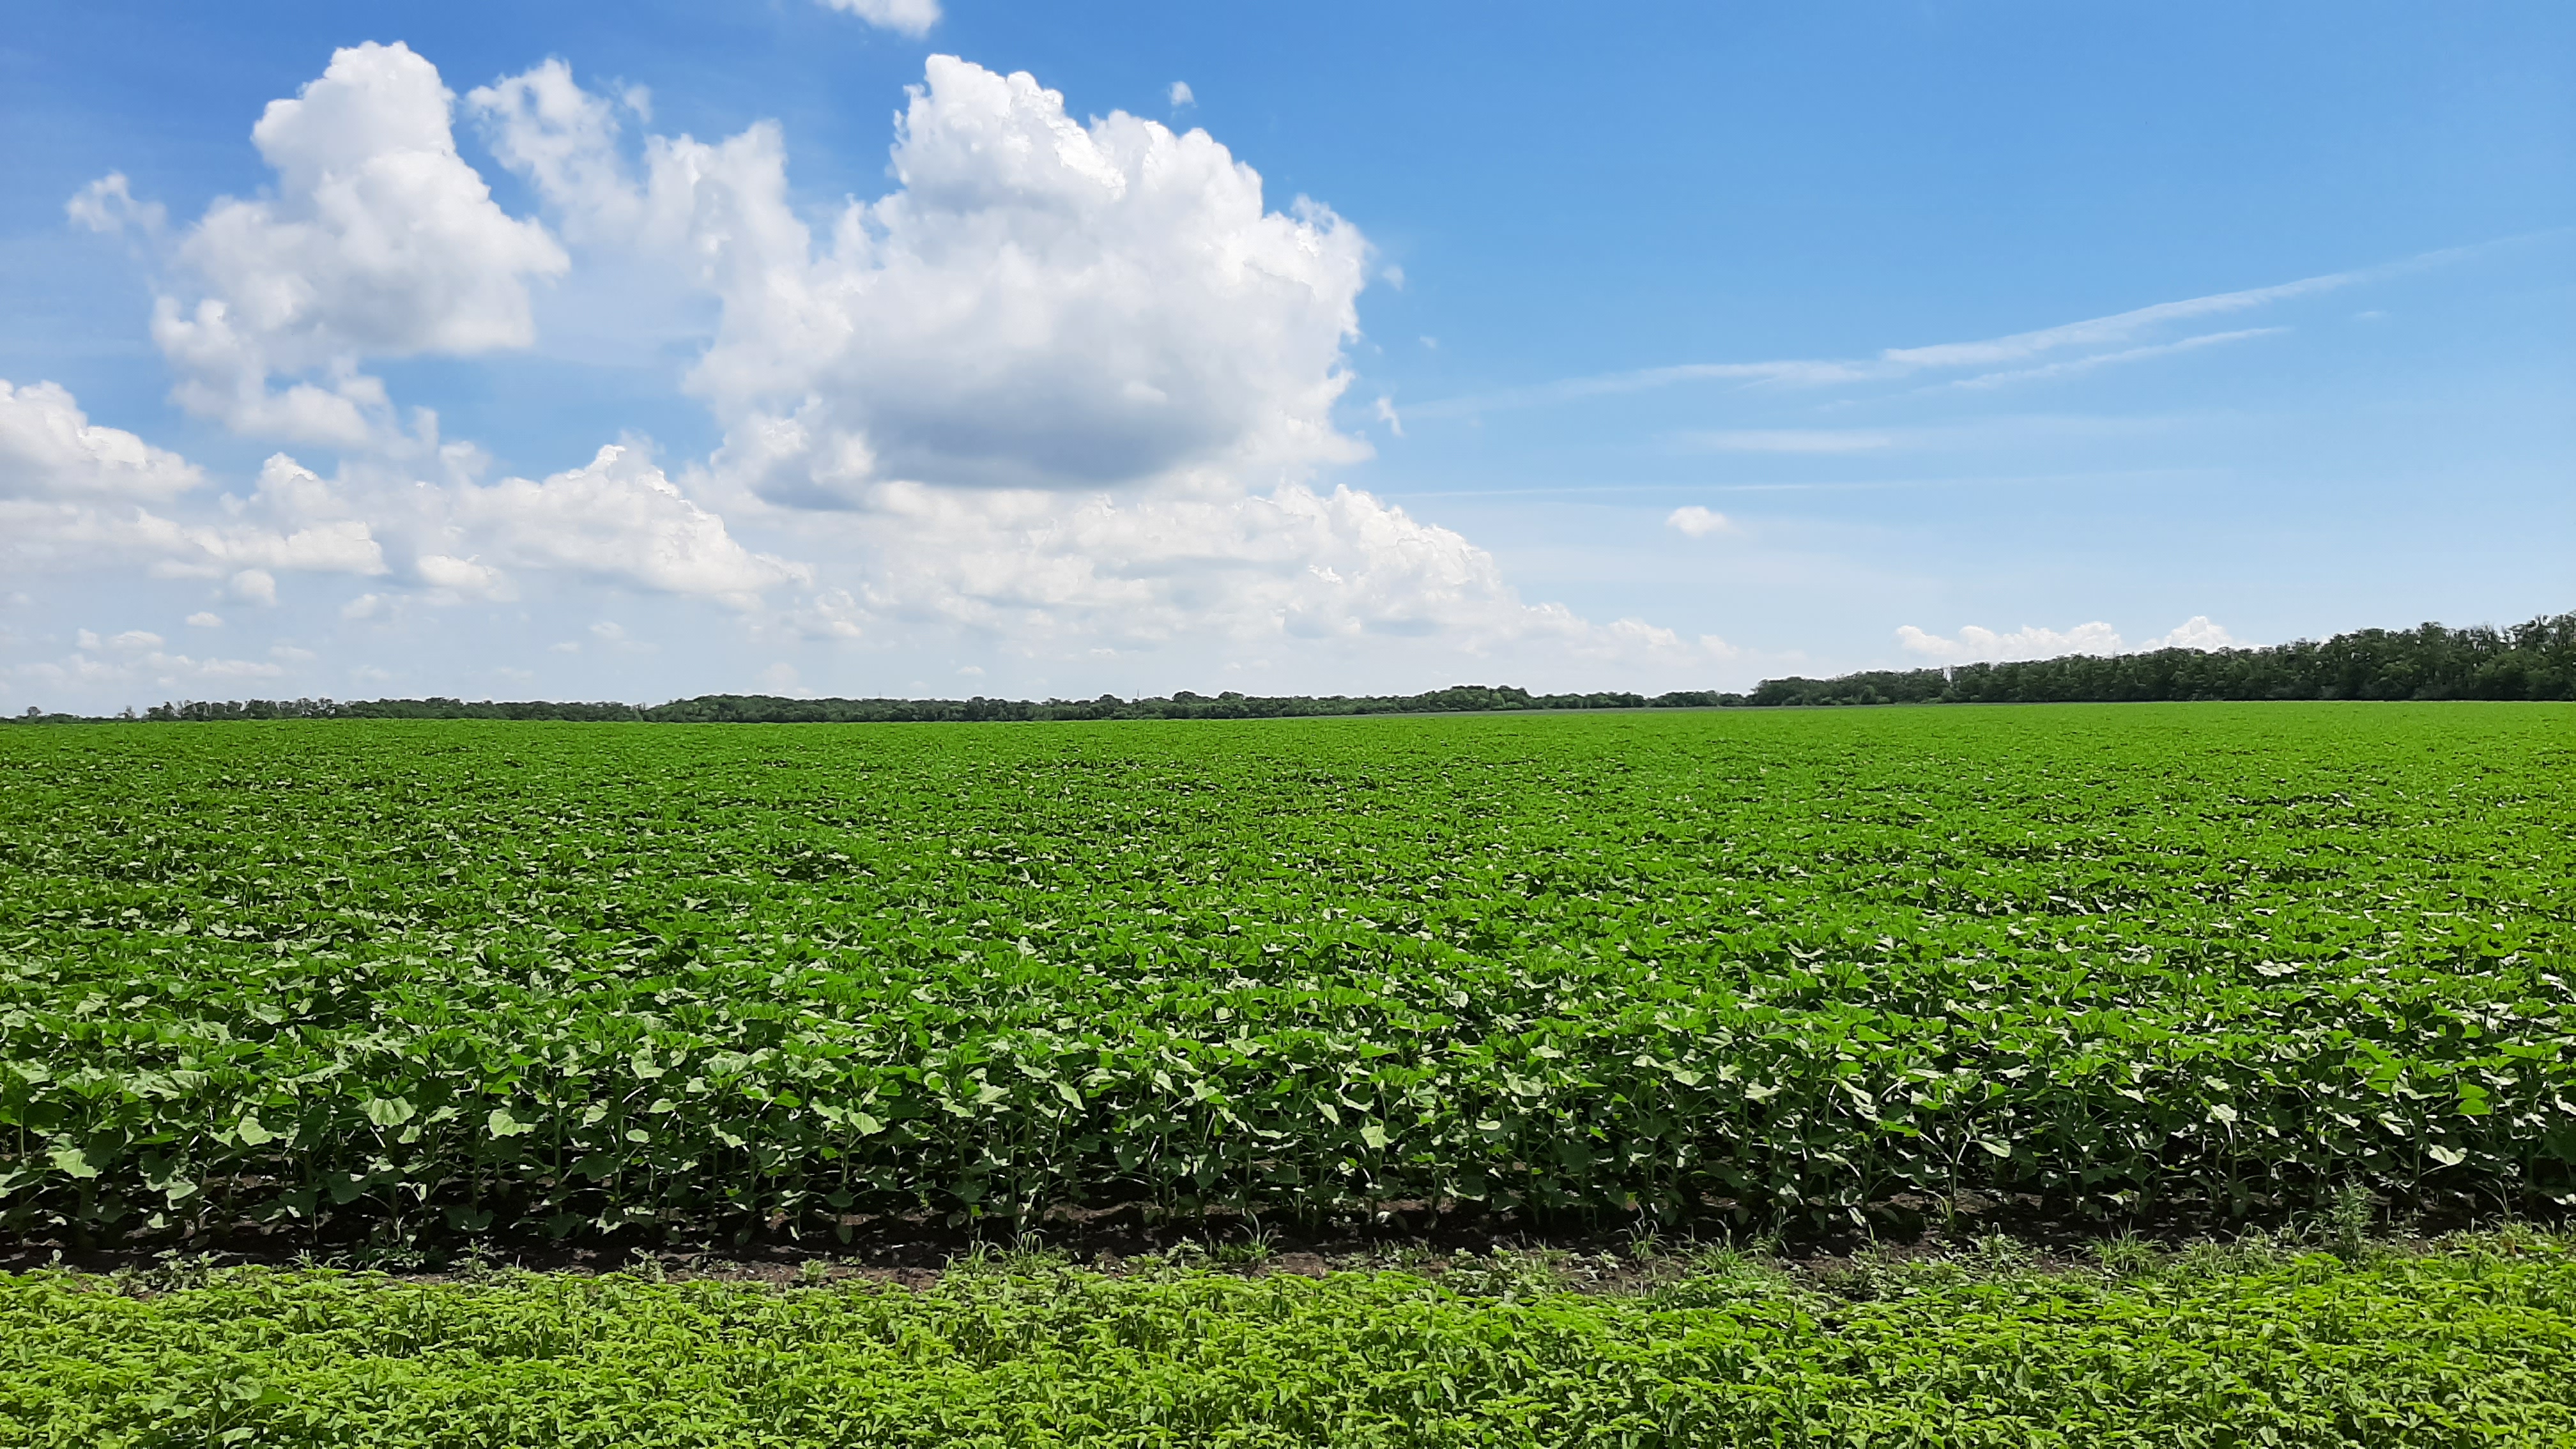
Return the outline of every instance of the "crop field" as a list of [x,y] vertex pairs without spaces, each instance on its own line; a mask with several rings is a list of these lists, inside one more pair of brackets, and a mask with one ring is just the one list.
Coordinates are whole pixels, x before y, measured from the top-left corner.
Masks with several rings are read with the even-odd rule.
[[1676,1264],[1633,1292],[1565,1288],[1535,1258],[1454,1263],[1447,1272],[1219,1273],[1165,1261],[1134,1262],[1116,1276],[1039,1259],[969,1262],[918,1288],[833,1273],[790,1285],[493,1271],[457,1282],[251,1268],[107,1278],[41,1272],[0,1279],[0,1445],[79,1449],[197,1446],[630,1449],[983,1449],[1223,1445],[1241,1449],[1699,1449],[1794,1445],[2014,1449],[2562,1446],[2576,1438],[2576,1260],[2569,1241],[2523,1232],[2342,1256],[2265,1244],[2105,1257],[2101,1264],[2046,1273],[1999,1262],[1879,1263],[1827,1282],[1719,1252]]
[[1224,1211],[1306,1222],[1402,1208],[1540,1223],[1858,1224],[1886,1205],[2012,1193],[2114,1226],[2173,1211],[2212,1221],[2305,1208],[2339,1189],[2489,1213],[2552,1212],[2576,1187],[2576,708],[2207,705],[943,727],[311,723],[31,728],[0,732],[0,1234],[26,1243],[214,1242],[255,1227],[299,1241],[627,1240],[673,1234],[832,1238],[874,1219],[1017,1226],[1124,1204],[1179,1221]]
[[[2576,1189],[2576,708],[2458,705],[2099,706],[967,726],[722,726],[360,722],[34,727],[0,731],[0,1251],[122,1267],[0,1275],[0,1446],[937,1445],[2545,1445],[2576,1436],[2576,1243],[2512,1220],[2561,1217]],[[663,1278],[725,1242],[807,1254],[792,1281]],[[1632,1248],[1456,1255],[1404,1237],[1445,1223]],[[2008,1201],[2093,1237],[2048,1260],[1961,1217]],[[1171,1250],[1075,1263],[1056,1243],[1107,1220],[1154,1223]],[[208,1251],[448,1267],[446,1278],[209,1265]],[[890,1235],[955,1258],[942,1273],[835,1264]],[[2418,1212],[2506,1226],[2442,1241],[2374,1241]],[[1277,1227],[1376,1246],[1270,1262]],[[535,1252],[636,1268],[596,1274],[494,1268]],[[1855,1244],[1796,1264],[1763,1255],[1781,1233]]]

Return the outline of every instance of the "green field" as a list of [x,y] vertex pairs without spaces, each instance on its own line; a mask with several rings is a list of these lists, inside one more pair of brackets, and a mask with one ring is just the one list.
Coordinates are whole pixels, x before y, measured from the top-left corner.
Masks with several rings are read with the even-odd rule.
[[[2370,1248],[2373,1222],[2558,1217],[2576,1189],[2576,707],[2454,704],[2102,706],[970,726],[717,726],[350,722],[36,727],[0,731],[0,1250],[128,1269],[0,1277],[0,1444],[2367,1444],[2560,1443],[2576,1432],[2576,1267],[2546,1232]],[[1102,1213],[1214,1238],[1233,1273],[1160,1258],[1087,1268],[1025,1257],[917,1282],[685,1283],[504,1272],[445,1282],[268,1270],[135,1272],[156,1250],[419,1263],[708,1244],[1073,1240]],[[1436,1226],[1672,1244],[1934,1233],[1926,1259],[1654,1259],[1587,1284],[1551,1254],[1408,1270],[1382,1246],[1325,1277],[1262,1275],[1247,1219],[1317,1240]],[[1951,1215],[2002,1205],[2095,1235],[2101,1255],[2033,1265]],[[2255,1240],[2161,1257],[2121,1232]]]
[[2223,1218],[2310,1205],[2341,1184],[2408,1201],[2529,1212],[2575,1192],[2576,708],[2452,706],[2162,706],[916,728],[322,724],[40,728],[0,736],[0,1231],[86,1242],[273,1225],[312,1235],[595,1237],[627,1230],[821,1235],[873,1215],[1026,1223],[1070,1207],[1141,1203],[1178,1218],[1225,1208],[1304,1222],[1405,1204],[1543,1220],[1845,1222],[1897,1198],[2020,1192],[2115,1225],[2164,1208]]
[[2045,1273],[1990,1263],[1886,1263],[1820,1279],[1721,1256],[1674,1264],[1627,1292],[1569,1291],[1537,1260],[1477,1260],[1446,1271],[1239,1276],[1143,1261],[1117,1277],[1043,1262],[968,1264],[919,1289],[846,1279],[790,1287],[501,1272],[464,1283],[252,1270],[120,1280],[35,1274],[0,1280],[0,1445],[85,1449],[172,1449],[181,1445],[782,1449],[1226,1445],[1241,1449],[1544,1449],[1814,1445],[2094,1449],[2104,1446],[2550,1446],[2576,1440],[2576,1258],[2568,1241],[2524,1234],[2451,1241],[2435,1252],[2330,1255],[2248,1245]]

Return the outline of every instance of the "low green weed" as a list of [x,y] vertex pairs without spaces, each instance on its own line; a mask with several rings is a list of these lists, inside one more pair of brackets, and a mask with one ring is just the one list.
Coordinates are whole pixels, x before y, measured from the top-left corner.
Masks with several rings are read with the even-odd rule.
[[1435,1280],[1401,1272],[1261,1276],[1185,1271],[1115,1277],[996,1253],[917,1290],[847,1280],[803,1288],[538,1274],[449,1284],[343,1273],[216,1269],[194,1284],[136,1299],[63,1272],[0,1277],[0,1444],[38,1446],[233,1444],[439,1449],[465,1444],[755,1449],[978,1445],[1090,1449],[1146,1443],[1368,1449],[1939,1444],[1967,1449],[2148,1445],[2429,1446],[2565,1443],[2576,1431],[2576,1261],[2566,1240],[2526,1230],[2371,1256],[2356,1267],[2324,1253],[2250,1252],[2124,1282],[2091,1273],[1990,1269],[1991,1252],[1955,1259],[1957,1274],[1885,1260],[1891,1290],[1858,1300],[1819,1295],[1751,1256],[1707,1256],[1709,1271],[1638,1295],[1552,1289],[1535,1254],[1463,1259]]

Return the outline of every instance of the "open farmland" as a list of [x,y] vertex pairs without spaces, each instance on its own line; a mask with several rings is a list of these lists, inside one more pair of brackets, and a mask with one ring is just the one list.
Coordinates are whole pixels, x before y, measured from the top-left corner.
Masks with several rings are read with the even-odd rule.
[[1641,1292],[1609,1293],[1546,1285],[1527,1260],[1427,1279],[1416,1272],[1224,1274],[1147,1261],[1116,1277],[1044,1260],[967,1262],[918,1287],[823,1275],[795,1286],[499,1271],[457,1283],[252,1268],[118,1280],[38,1272],[0,1280],[0,1444],[441,1448],[536,1444],[571,1449],[891,1449],[1233,1446],[1237,1449],[1720,1449],[1724,1446],[1940,1446],[1944,1449],[2168,1449],[2172,1446],[2564,1446],[2576,1432],[2576,1260],[2567,1241],[2523,1232],[2447,1241],[2436,1251],[2334,1255],[2247,1244],[2047,1274],[1977,1263],[1886,1265],[1866,1282],[1823,1285],[1719,1252],[1679,1265]]
[[0,1216],[21,1242],[207,1241],[257,1225],[312,1241],[833,1233],[869,1219],[1015,1224],[1128,1203],[1183,1220],[1223,1210],[1305,1222],[1392,1206],[1529,1221],[1830,1224],[1962,1192],[2018,1194],[2114,1225],[2172,1211],[2212,1220],[2310,1207],[2340,1185],[2408,1203],[2533,1212],[2575,1193],[2576,710],[2554,706],[2198,706],[910,728],[316,724],[41,728],[0,733]]

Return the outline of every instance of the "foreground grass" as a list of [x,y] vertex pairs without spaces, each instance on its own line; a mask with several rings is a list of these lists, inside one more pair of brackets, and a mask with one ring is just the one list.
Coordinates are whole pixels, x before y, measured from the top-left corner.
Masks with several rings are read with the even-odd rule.
[[2318,1252],[2256,1244],[2171,1255],[2111,1249],[2097,1268],[2047,1272],[1990,1262],[1871,1259],[1799,1274],[1722,1254],[1672,1266],[1637,1292],[1569,1292],[1544,1256],[1471,1260],[1442,1271],[1249,1276],[1149,1260],[1110,1274],[1035,1258],[962,1264],[922,1289],[847,1279],[805,1286],[500,1272],[461,1282],[243,1268],[157,1282],[38,1272],[0,1280],[0,1443],[15,1445],[727,1446],[1022,1445],[2563,1445],[2576,1436],[2576,1240],[2518,1232],[2447,1240],[2430,1250]]

